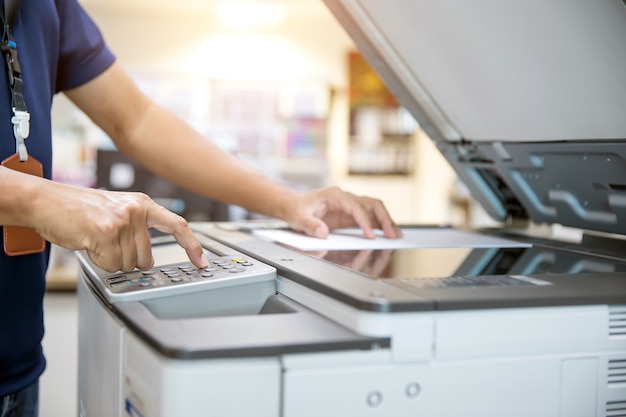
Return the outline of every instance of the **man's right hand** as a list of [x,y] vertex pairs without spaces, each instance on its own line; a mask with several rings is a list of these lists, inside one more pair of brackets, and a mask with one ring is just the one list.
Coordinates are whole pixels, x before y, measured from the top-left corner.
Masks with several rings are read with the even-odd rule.
[[73,250],[86,250],[89,257],[96,265],[107,271],[131,271],[135,268],[148,269],[154,265],[148,228],[152,228],[173,235],[180,246],[184,248],[191,261],[198,267],[206,267],[208,263],[201,246],[182,217],[171,212],[156,203],[146,195],[141,193],[117,192],[83,188],[48,181],[48,189],[39,197],[47,200],[46,207],[37,213],[34,227],[41,236],[52,243]]

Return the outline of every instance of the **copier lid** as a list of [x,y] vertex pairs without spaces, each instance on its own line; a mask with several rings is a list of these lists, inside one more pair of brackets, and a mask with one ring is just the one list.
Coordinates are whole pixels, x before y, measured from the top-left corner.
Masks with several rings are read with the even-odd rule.
[[362,53],[400,101],[415,117],[489,214],[496,219],[526,218],[538,222],[557,223],[579,228],[626,234],[626,54],[626,6],[622,0],[323,0],[351,36]]

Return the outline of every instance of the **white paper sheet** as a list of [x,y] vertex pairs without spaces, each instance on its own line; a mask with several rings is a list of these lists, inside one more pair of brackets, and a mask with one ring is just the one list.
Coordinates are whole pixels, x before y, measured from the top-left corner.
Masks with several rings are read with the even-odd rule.
[[528,247],[532,245],[511,240],[458,230],[445,228],[403,228],[403,237],[399,239],[386,239],[379,230],[375,239],[367,239],[363,237],[360,229],[339,229],[334,231],[325,239],[310,237],[300,233],[288,230],[255,230],[253,234],[263,239],[288,245],[305,251],[322,250],[347,250],[380,249],[436,248],[480,248],[503,247]]

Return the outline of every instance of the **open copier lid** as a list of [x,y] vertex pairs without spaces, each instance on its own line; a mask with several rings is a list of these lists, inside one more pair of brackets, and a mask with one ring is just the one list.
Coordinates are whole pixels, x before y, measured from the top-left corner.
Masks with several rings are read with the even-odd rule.
[[358,48],[401,103],[411,112],[479,202],[494,219],[505,222],[518,219],[626,235],[626,53],[626,7],[623,0],[477,0],[323,0],[354,40]]

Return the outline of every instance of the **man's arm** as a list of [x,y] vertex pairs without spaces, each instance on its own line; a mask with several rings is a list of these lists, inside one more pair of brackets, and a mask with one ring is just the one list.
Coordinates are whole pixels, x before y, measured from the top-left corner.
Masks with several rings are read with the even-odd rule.
[[[196,193],[245,207],[253,211],[284,219],[284,214],[280,211],[293,196],[294,192],[254,172],[232,155],[222,150],[172,113],[152,101],[140,91],[118,63],[92,81],[76,89],[64,93],[113,139],[119,150],[128,155],[154,173]],[[278,204],[267,200],[274,199]]]
[[314,236],[325,237],[332,228],[358,225],[369,239],[374,237],[373,228],[381,228],[387,237],[398,237],[400,233],[381,202],[374,199],[354,196],[335,187],[306,193],[298,193],[277,183],[250,169],[232,155],[222,150],[173,114],[154,103],[141,92],[119,64],[115,63],[101,75],[83,86],[67,91],[66,95],[114,140],[119,149],[156,174],[194,192],[225,202],[241,206],[251,211],[285,220],[294,228]]

